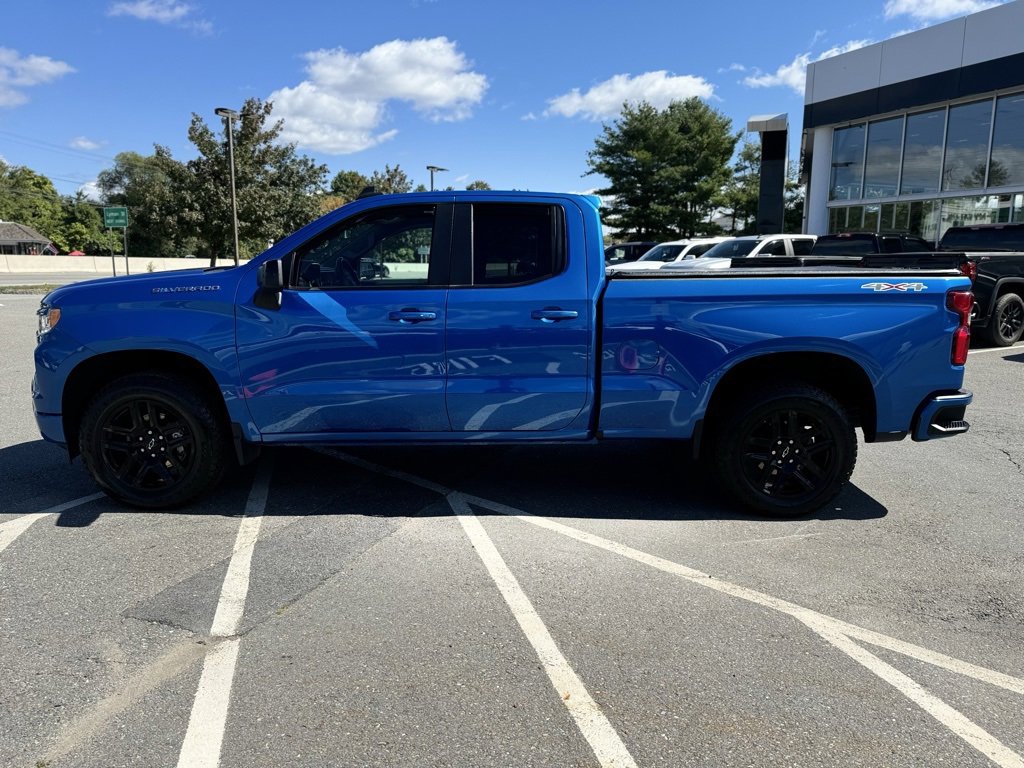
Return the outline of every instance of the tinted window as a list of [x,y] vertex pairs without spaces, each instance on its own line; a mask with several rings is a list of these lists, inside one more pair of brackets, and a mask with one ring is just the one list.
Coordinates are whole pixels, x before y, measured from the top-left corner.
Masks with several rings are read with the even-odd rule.
[[762,255],[786,255],[786,248],[784,240],[771,240],[758,253]]
[[901,194],[938,192],[941,167],[945,121],[945,110],[934,111],[907,116],[901,189]]
[[755,248],[759,241],[755,239],[749,239],[741,240],[737,239],[723,242],[714,246],[704,253],[703,258],[731,258],[737,256],[744,256],[748,254]]
[[859,238],[851,237],[836,238],[822,237],[817,240],[810,252],[814,255],[857,255],[877,252],[874,237],[863,237]]
[[706,254],[716,243],[699,243],[691,246],[687,254],[688,257],[694,258]]
[[473,285],[497,285],[529,282],[553,275],[562,270],[564,262],[564,251],[561,221],[561,209],[556,206],[523,204],[474,204],[473,209]]
[[810,255],[815,240],[808,238],[802,238],[800,239],[795,239],[791,241],[794,253],[795,256]]
[[980,229],[950,229],[943,236],[940,247],[945,250],[1024,250],[1024,228],[1016,227],[997,227]]
[[331,289],[335,288],[427,285],[435,212],[434,206],[402,206],[374,210],[345,221],[297,249],[293,257],[298,259],[296,287]]
[[651,261],[666,262],[674,260],[679,254],[684,249],[685,245],[660,245],[653,248],[642,256],[638,261]]

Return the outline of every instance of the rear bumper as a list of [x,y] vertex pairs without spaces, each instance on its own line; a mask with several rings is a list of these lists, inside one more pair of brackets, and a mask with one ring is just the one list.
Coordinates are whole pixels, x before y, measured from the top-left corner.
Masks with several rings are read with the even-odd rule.
[[959,389],[959,392],[931,396],[921,404],[913,425],[912,436],[913,441],[923,441],[953,436],[965,432],[969,429],[969,425],[964,419],[966,408],[972,401],[973,393]]

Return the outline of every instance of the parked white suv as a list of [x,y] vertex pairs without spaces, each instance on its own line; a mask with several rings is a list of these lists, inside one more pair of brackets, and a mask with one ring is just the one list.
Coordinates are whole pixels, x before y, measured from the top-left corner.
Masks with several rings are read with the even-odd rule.
[[745,236],[727,239],[708,250],[698,259],[665,265],[664,269],[729,269],[733,260],[757,256],[809,256],[816,239],[816,235],[792,234],[771,234],[765,235]]
[[715,245],[731,238],[725,237],[705,237],[664,242],[657,245],[645,253],[639,260],[609,267],[609,269],[634,271],[660,269],[666,264],[689,260],[699,257]]

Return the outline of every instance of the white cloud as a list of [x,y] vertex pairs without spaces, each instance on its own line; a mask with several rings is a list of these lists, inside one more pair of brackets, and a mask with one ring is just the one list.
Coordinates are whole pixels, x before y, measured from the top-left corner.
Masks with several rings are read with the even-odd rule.
[[388,101],[405,101],[427,119],[435,121],[457,121],[470,117],[473,107],[481,102],[488,85],[486,76],[470,70],[471,64],[453,42],[444,37],[408,41],[394,40],[378,45],[363,53],[350,53],[341,48],[306,53],[308,79],[293,87],[281,88],[270,95],[276,114],[284,120],[282,139],[303,147],[335,154],[358,152],[392,138],[398,129],[379,131],[387,116]]
[[592,87],[583,94],[578,88],[549,100],[545,116],[558,115],[572,117],[581,114],[589,120],[597,121],[618,115],[624,102],[634,102],[645,101],[660,109],[667,107],[670,102],[696,96],[706,99],[711,98],[715,88],[701,77],[689,75],[675,76],[661,70],[644,73],[634,77],[627,74],[619,74]]
[[887,0],[884,9],[885,18],[890,19],[900,16],[906,15],[922,21],[936,21],[958,16],[962,16],[993,7],[1002,3],[988,0]]
[[90,151],[98,149],[102,146],[101,144],[88,138],[83,136],[73,138],[69,143],[69,146],[76,149],[86,150]]
[[211,34],[213,25],[207,20],[199,19],[194,16],[195,7],[187,3],[179,2],[175,0],[134,0],[130,2],[115,2],[108,10],[108,16],[130,16],[143,21],[153,21],[163,24],[172,24],[195,31],[200,34]]
[[22,57],[16,50],[0,47],[0,106],[16,106],[27,101],[27,96],[22,92],[25,88],[50,82],[75,71],[69,64],[43,56],[31,55]]
[[767,73],[759,72],[743,79],[743,83],[749,87],[756,88],[787,86],[799,94],[804,94],[807,65],[812,61],[818,61],[870,45],[873,41],[867,40],[856,40],[831,48],[814,58],[808,53],[799,54],[788,64],[782,65],[773,73]]
[[78,189],[78,191],[83,193],[87,199],[93,202],[102,202],[102,196],[97,181],[93,180],[82,185]]

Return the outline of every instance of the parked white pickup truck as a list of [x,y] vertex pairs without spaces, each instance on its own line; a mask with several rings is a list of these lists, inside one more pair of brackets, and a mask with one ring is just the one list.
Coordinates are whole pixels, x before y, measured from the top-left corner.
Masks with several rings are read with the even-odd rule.
[[816,240],[816,235],[780,234],[763,235],[745,236],[727,239],[708,250],[698,259],[668,264],[664,265],[664,269],[675,270],[682,269],[715,270],[729,269],[733,260],[758,256],[808,256]]
[[717,244],[734,238],[726,237],[705,237],[664,242],[659,244],[644,254],[639,260],[618,265],[612,265],[608,269],[629,270],[650,270],[662,268],[665,264],[694,259],[702,255]]

